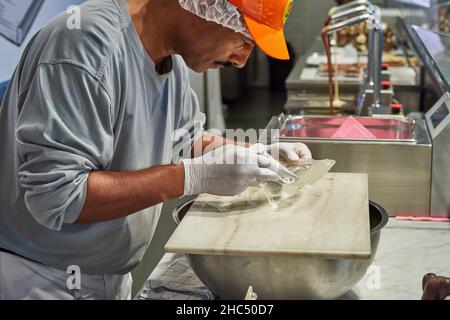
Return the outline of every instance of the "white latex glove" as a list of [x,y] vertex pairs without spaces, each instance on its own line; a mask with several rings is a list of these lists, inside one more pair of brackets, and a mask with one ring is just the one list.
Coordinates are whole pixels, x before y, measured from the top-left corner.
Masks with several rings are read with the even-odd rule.
[[275,159],[279,161],[282,158],[289,162],[295,162],[301,160],[307,160],[312,159],[312,155],[310,150],[305,144],[301,143],[274,143],[276,144],[269,145],[257,144],[252,146],[251,149],[260,154],[267,153],[271,155]]
[[235,145],[228,145],[218,148],[198,158],[192,159],[182,160],[185,171],[185,180],[184,195],[186,196],[207,193],[220,196],[232,196],[240,194],[250,186],[258,186],[261,182],[272,181],[277,181],[280,177],[280,172],[284,173],[284,168],[281,164],[266,153],[258,154],[255,150]]

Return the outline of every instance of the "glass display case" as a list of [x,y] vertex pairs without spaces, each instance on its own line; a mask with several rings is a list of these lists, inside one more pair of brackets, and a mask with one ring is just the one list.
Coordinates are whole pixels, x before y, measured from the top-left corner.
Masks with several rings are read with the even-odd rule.
[[421,59],[424,69],[433,82],[431,86],[434,90],[436,95],[435,99],[450,91],[450,0],[396,0],[391,3],[399,10],[401,19],[409,36],[411,42]]
[[414,25],[411,27],[413,36],[421,48],[423,59],[429,69],[433,74],[441,89],[442,93],[450,92],[450,34],[438,32],[417,26]]
[[399,8],[405,22],[409,25],[416,25],[428,29],[440,32],[450,33],[450,0],[395,0],[394,2],[395,7]]
[[[379,68],[372,68],[373,64],[382,67],[381,74],[382,82],[378,87],[383,86],[381,104],[388,108],[392,106],[398,107],[402,114],[421,111],[421,73],[420,62],[417,55],[406,40],[408,36],[402,36],[404,27],[397,23],[401,15],[411,7],[404,3],[406,8],[400,8],[396,1],[387,1],[359,0],[352,3],[347,3],[346,7],[334,7],[328,13],[328,17],[322,32],[328,27],[328,34],[331,59],[327,56],[324,42],[328,38],[319,33],[316,41],[312,47],[297,61],[286,82],[286,87],[288,94],[288,100],[284,107],[287,114],[362,114],[369,113],[360,110],[365,109],[363,101],[371,101],[370,95],[375,96],[372,92],[365,93],[369,70],[379,75]],[[380,22],[381,28],[377,35],[382,34],[376,41],[371,41],[369,30],[374,31],[373,22],[369,23],[367,18],[372,12],[376,13],[376,20]],[[374,44],[383,51],[381,59],[382,63],[375,63],[376,59],[372,59],[371,53],[380,51],[368,49]],[[333,97],[333,108],[330,108],[330,98],[336,91],[338,98]],[[372,5],[380,5],[380,10],[375,9]],[[336,109],[334,105],[335,100],[340,103]],[[329,89],[332,81],[334,86],[333,90]],[[420,16],[425,13],[420,11]],[[361,96],[368,97],[364,100]]]

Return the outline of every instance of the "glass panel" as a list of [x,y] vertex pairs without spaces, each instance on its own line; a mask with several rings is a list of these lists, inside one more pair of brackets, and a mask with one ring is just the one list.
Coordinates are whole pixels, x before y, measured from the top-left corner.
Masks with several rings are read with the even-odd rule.
[[447,91],[450,91],[450,35],[425,29],[417,26],[413,26],[414,35],[416,36],[418,41],[422,44],[424,50],[442,81],[445,86]]
[[397,8],[400,14],[411,34],[414,42],[425,59],[428,66],[439,79],[443,89],[450,91],[450,56],[449,52],[450,44],[450,0],[394,0],[390,2],[391,6]]
[[450,0],[394,0],[392,6],[398,8],[402,17],[408,26],[415,25],[423,28],[441,32],[450,33]]

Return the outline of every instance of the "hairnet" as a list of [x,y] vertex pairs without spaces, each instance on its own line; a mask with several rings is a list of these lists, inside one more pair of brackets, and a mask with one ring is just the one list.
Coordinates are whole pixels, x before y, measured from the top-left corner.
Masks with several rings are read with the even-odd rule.
[[241,14],[237,8],[225,0],[178,0],[182,8],[208,21],[214,22],[223,26],[231,29],[238,33],[240,33],[251,39],[252,39]]

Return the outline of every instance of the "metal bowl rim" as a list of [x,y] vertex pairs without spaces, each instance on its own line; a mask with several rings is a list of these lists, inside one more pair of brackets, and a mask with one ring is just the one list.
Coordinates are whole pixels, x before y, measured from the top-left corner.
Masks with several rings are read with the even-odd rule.
[[[380,232],[387,224],[389,220],[389,216],[387,212],[383,207],[376,203],[372,201],[369,201],[369,206],[371,206],[377,209],[381,216],[381,220],[376,227],[372,228],[371,227],[370,233],[373,234]],[[182,219],[179,218],[179,214],[186,206],[190,206],[194,203],[196,199],[193,199],[177,207],[172,213],[173,219],[178,226],[181,221]]]

